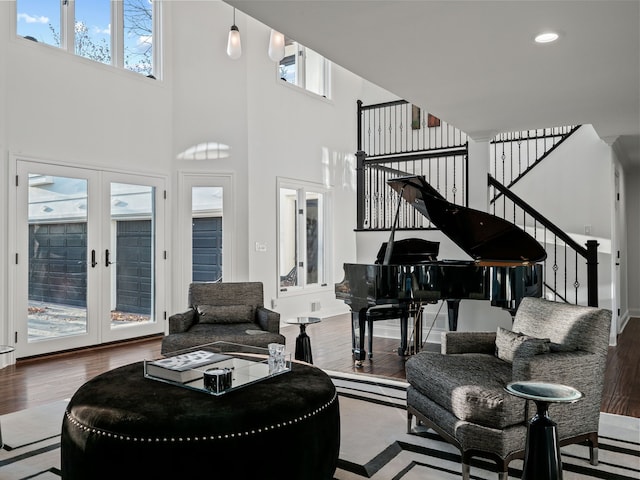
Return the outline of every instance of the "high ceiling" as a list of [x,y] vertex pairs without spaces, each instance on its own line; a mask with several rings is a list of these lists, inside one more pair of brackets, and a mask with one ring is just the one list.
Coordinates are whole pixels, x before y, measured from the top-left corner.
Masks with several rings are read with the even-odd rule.
[[[623,149],[623,163],[640,166],[640,0],[465,0],[224,0],[237,9],[321,54],[335,63],[458,127],[476,140],[485,140],[500,132],[577,124],[592,124],[602,139]],[[535,44],[536,34],[553,29],[561,35],[553,44]]]

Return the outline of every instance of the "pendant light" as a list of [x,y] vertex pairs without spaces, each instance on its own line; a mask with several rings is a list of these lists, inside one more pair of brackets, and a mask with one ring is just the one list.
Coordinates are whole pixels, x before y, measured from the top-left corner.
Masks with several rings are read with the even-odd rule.
[[227,51],[227,55],[232,59],[236,59],[240,58],[242,52],[241,45],[241,40],[239,30],[235,23],[235,7],[233,10],[233,25],[231,26],[228,38]]
[[271,60],[275,62],[280,62],[284,58],[285,54],[285,38],[283,34],[272,29],[271,29],[269,46],[268,49],[268,54]]

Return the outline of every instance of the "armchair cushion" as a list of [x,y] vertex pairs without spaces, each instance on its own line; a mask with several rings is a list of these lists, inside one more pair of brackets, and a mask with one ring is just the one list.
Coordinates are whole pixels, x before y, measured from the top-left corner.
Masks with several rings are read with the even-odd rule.
[[495,346],[496,332],[478,332],[474,331],[470,332],[460,331],[447,331],[442,333],[441,348],[441,354],[481,353],[490,354],[495,353]]
[[443,354],[426,352],[409,358],[406,363],[407,381],[418,391],[452,413],[460,420],[479,424],[492,428],[502,428],[525,421],[523,400],[508,394],[504,388],[512,377],[512,365],[492,355],[472,353],[462,354]]
[[507,362],[512,363],[516,357],[528,358],[539,354],[548,353],[550,350],[550,339],[542,339],[498,327],[496,335],[495,346],[495,353],[498,358]]
[[200,323],[219,324],[242,323],[252,322],[254,319],[254,310],[252,305],[209,305],[205,304],[196,306]]

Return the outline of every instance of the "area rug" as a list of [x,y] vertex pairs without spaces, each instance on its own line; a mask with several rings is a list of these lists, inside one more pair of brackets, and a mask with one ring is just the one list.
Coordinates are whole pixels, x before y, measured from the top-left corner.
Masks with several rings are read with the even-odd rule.
[[0,427],[4,444],[0,452],[0,479],[5,480],[31,479],[44,480],[60,480],[60,433],[63,416],[68,400],[62,400],[41,406],[0,416]]
[[45,440],[59,436],[63,416],[68,400],[63,400],[55,402],[2,416],[0,425],[3,433],[4,448],[7,450],[12,450]]
[[[406,407],[406,382],[332,372],[328,372],[332,377],[339,393],[342,424],[340,456],[335,478],[339,480],[352,480],[370,478],[376,480],[400,480],[461,479],[461,458],[458,450],[444,441],[431,430],[413,428],[414,434],[406,433],[407,424]],[[640,480],[640,419],[601,413],[599,435],[599,466],[591,466],[588,460],[588,446],[572,445],[561,448],[564,480],[595,479]],[[497,479],[494,462],[474,458],[471,464],[471,475],[473,479]],[[522,474],[522,460],[510,462],[509,478],[520,479]]]
[[[327,372],[333,380],[339,394],[341,422],[341,443],[338,466],[334,476],[335,480],[371,479],[375,480],[460,479],[460,453],[430,430],[422,429],[410,434],[406,433],[406,383],[387,379],[361,375]],[[66,401],[60,401],[45,406],[0,416],[0,423],[5,447],[0,450],[0,480],[60,480],[60,429]],[[591,479],[620,480],[640,480],[640,419],[607,414],[601,413],[599,463],[595,468],[588,463],[588,447],[575,445],[562,448],[564,480]],[[477,460],[471,464],[471,475],[474,480],[497,479],[493,463]],[[517,479],[521,477],[522,461],[513,461],[510,465],[510,478]]]

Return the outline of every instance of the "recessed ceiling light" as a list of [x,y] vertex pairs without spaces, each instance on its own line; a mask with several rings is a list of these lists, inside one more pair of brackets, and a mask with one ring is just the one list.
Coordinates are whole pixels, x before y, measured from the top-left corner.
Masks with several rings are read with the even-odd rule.
[[540,34],[535,37],[535,41],[538,43],[548,43],[556,41],[559,37],[558,33],[552,32],[546,32]]

